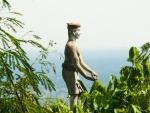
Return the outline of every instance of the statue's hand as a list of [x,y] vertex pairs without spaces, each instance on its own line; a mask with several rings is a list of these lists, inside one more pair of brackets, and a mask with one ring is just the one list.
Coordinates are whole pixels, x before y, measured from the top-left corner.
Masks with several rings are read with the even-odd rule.
[[98,78],[98,74],[96,72],[92,71],[91,74],[94,80],[97,80]]

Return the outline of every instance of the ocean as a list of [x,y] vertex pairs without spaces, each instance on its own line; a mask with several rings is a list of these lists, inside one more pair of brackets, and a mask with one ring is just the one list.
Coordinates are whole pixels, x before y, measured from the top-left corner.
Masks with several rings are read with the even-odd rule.
[[[82,51],[82,55],[84,60],[87,65],[98,73],[98,78],[101,83],[106,86],[108,85],[110,78],[111,80],[111,75],[115,75],[115,76],[119,77],[119,73],[120,69],[124,66],[129,65],[128,61],[127,63],[128,54],[128,50],[123,49],[125,50],[117,49],[119,50],[96,50]],[[60,98],[66,100],[66,99],[68,95],[65,83],[63,80],[62,76],[61,71],[62,70],[61,65],[63,61],[63,59],[60,59],[60,55],[56,54],[50,54],[50,60],[55,63],[56,69],[56,73],[55,75],[52,71],[52,75],[51,73],[50,78],[53,82],[55,84],[56,90],[56,91],[49,92],[45,90],[42,91],[43,95],[43,97],[50,97],[48,96],[55,98]],[[88,90],[90,90],[90,88],[93,82],[88,80],[81,76],[81,79]]]

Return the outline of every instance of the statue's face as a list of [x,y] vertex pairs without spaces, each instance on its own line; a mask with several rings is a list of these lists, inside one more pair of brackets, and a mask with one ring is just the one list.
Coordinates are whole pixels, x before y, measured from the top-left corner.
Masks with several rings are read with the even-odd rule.
[[73,32],[74,36],[78,39],[81,33],[80,32],[80,28],[76,28],[78,29],[74,29]]

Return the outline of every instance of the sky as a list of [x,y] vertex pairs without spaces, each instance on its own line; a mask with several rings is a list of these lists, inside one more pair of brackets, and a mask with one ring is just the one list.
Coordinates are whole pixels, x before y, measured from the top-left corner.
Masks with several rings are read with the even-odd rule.
[[47,43],[51,40],[57,41],[57,49],[64,49],[65,44],[68,38],[67,33],[67,28],[66,23],[69,22],[76,21],[81,23],[81,34],[80,38],[77,42],[80,48],[87,50],[91,50],[120,49],[127,49],[131,47],[131,46],[135,46],[139,47],[146,42],[150,41],[150,12],[149,14],[150,8],[150,0],[12,0],[12,10],[20,12],[24,15],[22,20],[26,24],[25,27],[26,30],[33,30],[37,34],[43,38],[43,43]]

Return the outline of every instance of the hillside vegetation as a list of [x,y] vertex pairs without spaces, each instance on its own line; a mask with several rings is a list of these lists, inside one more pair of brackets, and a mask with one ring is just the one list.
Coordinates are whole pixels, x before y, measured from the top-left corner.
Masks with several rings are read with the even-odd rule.
[[[36,41],[32,39],[41,40],[38,36],[33,34],[33,38],[29,40],[23,39],[23,36],[21,39],[13,35],[16,33],[18,28],[23,28],[24,24],[15,17],[22,15],[20,13],[11,11],[11,6],[7,0],[0,0],[0,12],[8,13],[5,15],[0,15],[0,78],[0,113],[150,113],[150,58],[150,42],[148,42],[139,49],[135,47],[131,47],[129,51],[129,56],[127,60],[130,64],[121,68],[119,78],[113,75],[107,86],[102,85],[100,81],[95,81],[92,86],[89,92],[85,90],[80,96],[81,100],[80,105],[74,107],[72,111],[70,110],[68,105],[62,100],[58,99],[51,100],[52,97],[46,99],[46,100],[42,105],[39,101],[41,95],[41,91],[38,85],[42,85],[46,90],[52,91],[55,90],[55,86],[51,80],[49,75],[51,74],[49,70],[51,67],[55,73],[55,69],[52,64],[47,58],[48,53],[48,49],[54,45],[53,40],[49,43],[48,47],[45,47]],[[22,44],[31,45],[39,50],[39,55],[32,63],[31,61],[22,45]],[[39,69],[33,68],[36,64],[40,67]]]

